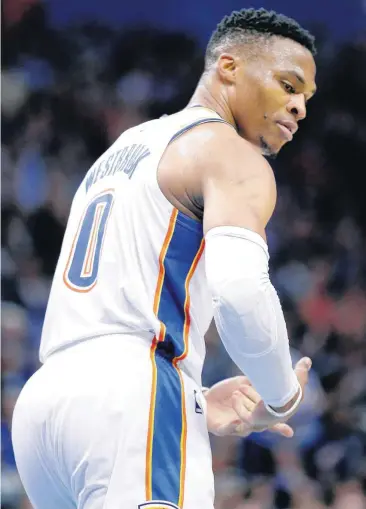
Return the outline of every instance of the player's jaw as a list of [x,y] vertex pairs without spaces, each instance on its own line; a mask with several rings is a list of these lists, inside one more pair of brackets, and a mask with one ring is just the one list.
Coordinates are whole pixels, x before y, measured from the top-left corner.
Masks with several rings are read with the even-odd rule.
[[262,132],[259,138],[260,142],[260,145],[263,155],[271,157],[276,156],[283,146],[292,140],[294,135],[298,131],[298,126],[297,122],[285,116],[278,115],[269,121],[267,120],[266,128]]

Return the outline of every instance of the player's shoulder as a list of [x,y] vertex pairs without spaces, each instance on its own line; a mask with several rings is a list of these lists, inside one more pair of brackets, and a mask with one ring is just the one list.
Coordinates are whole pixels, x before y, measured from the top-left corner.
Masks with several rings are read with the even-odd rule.
[[212,160],[220,163],[228,159],[242,159],[243,156],[252,158],[258,162],[260,161],[265,165],[269,164],[257,148],[252,144],[239,135],[235,128],[227,122],[214,122],[201,123],[178,138],[174,143],[179,150],[186,155],[191,154],[191,157],[197,159],[198,162],[203,161]]
[[176,141],[175,151],[182,156],[187,164],[193,169],[195,173],[207,178],[215,177],[219,178],[242,179],[254,175],[258,178],[262,178],[274,182],[273,170],[258,148],[240,136],[233,126],[222,122],[213,122],[199,125]]

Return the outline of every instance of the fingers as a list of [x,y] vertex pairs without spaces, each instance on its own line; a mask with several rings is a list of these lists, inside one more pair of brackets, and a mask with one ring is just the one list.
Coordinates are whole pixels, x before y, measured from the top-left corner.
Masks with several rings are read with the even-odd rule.
[[239,391],[235,391],[232,396],[232,406],[239,419],[233,423],[233,429],[232,434],[244,437],[254,431],[262,431],[267,428],[267,426],[253,427],[253,421],[252,423],[253,413],[258,404],[254,401],[260,401],[260,398],[253,389],[249,388],[248,393],[250,394],[251,400],[247,395],[242,393],[248,392],[246,388]]
[[[252,420],[253,411],[260,399],[260,398],[256,392],[252,387],[241,387],[240,390],[234,392],[232,396],[232,404],[233,408],[238,415],[238,419],[232,423],[232,427],[230,434],[244,437],[254,431]],[[278,423],[268,428],[272,432],[279,434],[287,438],[293,437],[294,433],[293,429],[288,424],[282,423]],[[266,427],[255,429],[259,432],[267,428]]]
[[280,434],[281,435],[288,438],[292,438],[294,435],[294,430],[288,425],[283,423],[279,423],[270,428],[269,427],[269,431]]
[[232,404],[233,408],[242,422],[246,425],[249,425],[250,420],[252,413],[252,409],[247,407],[251,405],[256,406],[244,396],[240,391],[235,391],[232,396]]
[[233,394],[231,399],[232,407],[236,414],[237,418],[231,421],[230,424],[225,424],[217,429],[215,433],[220,436],[228,435],[235,436],[240,436],[244,437],[250,434],[251,428],[249,422],[251,411],[247,408],[243,402],[244,398],[241,392],[237,390]]
[[241,385],[239,388],[240,391],[249,402],[251,403],[250,408],[251,410],[260,402],[261,398],[260,396],[252,386],[248,385]]
[[241,404],[251,413],[254,409],[261,399],[259,395],[252,386],[248,385],[242,385],[233,393],[241,400]]
[[249,379],[245,376],[239,375],[241,376],[237,376],[236,378],[238,381],[239,382],[243,385],[244,385],[248,386],[247,385],[251,386],[251,383]]

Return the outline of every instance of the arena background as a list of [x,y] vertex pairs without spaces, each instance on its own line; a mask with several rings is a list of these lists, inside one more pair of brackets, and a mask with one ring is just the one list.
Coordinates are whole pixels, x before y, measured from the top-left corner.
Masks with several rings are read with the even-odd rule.
[[[366,128],[366,4],[364,0],[253,1],[249,4],[227,0],[161,0],[128,2],[79,0],[2,0],[2,223],[1,242],[2,268],[2,508],[29,508],[16,472],[9,431],[13,406],[21,387],[38,366],[38,346],[47,298],[73,194],[91,163],[125,129],[147,119],[177,110],[187,103],[202,69],[204,46],[214,25],[231,9],[249,6],[273,8],[296,17],[316,33],[318,41],[318,93],[309,106],[308,116],[296,138],[273,164],[279,184],[279,204],[268,230],[271,258],[271,276],[282,300],[295,357],[303,353],[313,359],[312,375],[305,403],[293,422],[296,429],[295,439],[287,440],[268,434],[254,434],[245,440],[229,439],[212,440],[217,494],[216,509],[264,509],[285,508],[308,509],[360,509],[366,507],[365,491],[366,457]],[[207,359],[203,381],[208,385],[236,372],[212,329],[207,335]]]

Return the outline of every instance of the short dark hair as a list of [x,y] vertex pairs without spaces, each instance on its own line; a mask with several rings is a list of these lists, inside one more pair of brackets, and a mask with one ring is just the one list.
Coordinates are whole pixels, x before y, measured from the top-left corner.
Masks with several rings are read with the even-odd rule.
[[305,47],[314,55],[316,54],[315,39],[312,34],[300,26],[300,24],[293,19],[281,14],[261,8],[261,9],[248,8],[238,11],[234,11],[229,15],[223,18],[213,33],[207,46],[205,60],[207,67],[214,63],[219,55],[217,50],[240,43],[248,43],[259,42],[265,40],[272,36],[279,36],[291,39]]

